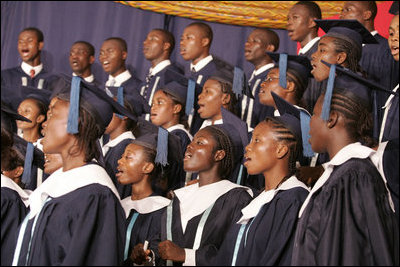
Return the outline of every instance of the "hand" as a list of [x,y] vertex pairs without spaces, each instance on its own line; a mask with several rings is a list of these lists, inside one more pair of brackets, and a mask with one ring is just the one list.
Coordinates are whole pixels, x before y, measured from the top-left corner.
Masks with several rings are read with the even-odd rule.
[[131,253],[130,257],[133,262],[140,265],[149,260],[149,254],[151,253],[149,249],[148,248],[145,252],[143,249],[143,245],[144,244],[140,243],[135,246],[134,247]]
[[302,166],[297,169],[296,176],[298,179],[304,183],[309,187],[313,187],[316,182],[320,176],[321,176],[324,171],[324,168],[321,166],[323,165],[318,165],[314,167],[304,166]]
[[185,260],[185,250],[172,242],[168,240],[166,240],[159,243],[158,248],[160,257],[165,260],[171,260],[177,262],[184,262]]

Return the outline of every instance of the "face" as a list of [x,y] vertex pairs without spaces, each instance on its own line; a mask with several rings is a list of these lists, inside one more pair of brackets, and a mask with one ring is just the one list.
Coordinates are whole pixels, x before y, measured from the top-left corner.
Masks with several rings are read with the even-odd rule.
[[312,61],[311,59],[312,70],[311,72],[315,79],[320,82],[328,78],[329,76],[329,70],[330,70],[328,66],[321,62],[321,59],[328,63],[333,64],[338,64],[338,54],[335,50],[335,46],[333,42],[334,38],[328,36],[326,37],[322,37],[319,42],[316,52],[312,54]]
[[322,120],[321,115],[322,108],[323,104],[324,95],[321,95],[318,99],[315,106],[314,107],[313,114],[310,121],[310,136],[309,142],[311,145],[313,151],[317,153],[322,153],[326,152],[326,141],[327,141],[325,137],[326,131],[326,122]]
[[49,154],[45,153],[44,155],[45,159],[44,168],[44,172],[47,174],[51,174],[55,171],[62,167],[63,164],[61,154]]
[[169,123],[170,122],[174,119],[174,114],[176,114],[176,106],[170,97],[167,96],[162,90],[158,90],[154,95],[152,102],[151,109],[151,114],[150,118],[152,123],[158,126],[162,126]]
[[250,175],[263,173],[274,167],[276,162],[275,157],[271,156],[266,157],[265,155],[273,155],[277,148],[277,143],[275,139],[273,131],[270,125],[263,121],[256,126],[253,132],[253,135],[250,143],[246,146],[244,155],[245,161],[244,165]]
[[260,103],[264,105],[274,106],[275,108],[275,103],[271,94],[271,90],[272,91],[280,96],[280,97],[284,98],[285,89],[280,86],[279,83],[279,68],[274,68],[269,72],[265,80],[261,84],[261,86],[259,94]]
[[161,58],[163,55],[165,50],[164,46],[168,44],[166,42],[165,44],[164,35],[159,31],[151,31],[147,36],[143,43],[143,53],[146,59],[151,61],[152,60]]
[[399,61],[399,15],[397,15],[392,18],[389,28],[389,35],[388,42],[392,55],[396,61]]
[[105,131],[105,134],[110,134],[114,132],[121,124],[123,120],[114,113],[112,119],[107,127]]
[[118,164],[116,176],[119,183],[126,185],[127,184],[134,184],[142,180],[144,175],[142,171],[143,167],[146,162],[146,156],[142,146],[135,144],[129,144],[125,149],[124,153],[118,161]]
[[184,60],[187,61],[191,60],[194,61],[201,56],[204,52],[205,48],[202,43],[204,38],[203,39],[204,35],[199,27],[198,27],[194,25],[192,26],[186,27],[183,32],[180,41],[180,53]]
[[254,62],[260,59],[261,58],[262,59],[266,57],[265,54],[267,50],[268,42],[268,36],[262,31],[256,29],[249,35],[245,44],[245,49],[244,53],[246,60],[250,62]]
[[210,133],[206,129],[202,129],[197,132],[193,138],[192,142],[187,146],[186,151],[184,157],[184,170],[191,172],[197,172],[206,171],[212,168],[214,163],[213,159],[214,155],[213,151],[216,144],[214,139]]
[[41,123],[42,123],[44,119],[43,115],[41,116],[39,107],[37,105],[35,100],[31,99],[25,99],[25,100],[21,102],[18,108],[18,113],[23,116],[31,120],[32,121],[31,123],[23,121],[17,121],[17,127],[24,130],[29,129],[35,128],[36,127]]
[[287,18],[287,27],[288,35],[292,41],[296,41],[300,42],[304,40],[314,25],[313,21],[308,12],[307,8],[302,5],[294,5],[289,11]]
[[201,93],[198,97],[198,103],[199,107],[198,112],[201,118],[206,119],[210,119],[221,116],[221,107],[224,105],[222,100],[225,94],[221,92],[221,87],[218,81],[210,79],[205,82]]
[[346,1],[344,4],[343,8],[340,15],[340,19],[348,19],[357,20],[361,23],[363,24],[363,14],[365,10],[363,4],[358,1]]
[[62,154],[62,152],[67,151],[72,145],[76,139],[73,135],[68,133],[67,130],[69,107],[69,102],[58,99],[54,104],[50,111],[46,121],[44,123],[44,137],[41,141],[43,148],[43,152],[51,154],[56,153]]
[[71,47],[69,57],[69,61],[72,71],[76,74],[81,76],[86,74],[89,76],[91,73],[90,68],[93,63],[95,59],[94,56],[89,55],[89,50],[85,44],[81,43],[76,43]]
[[19,34],[18,41],[18,51],[22,60],[27,63],[31,65],[35,59],[39,58],[40,53],[43,47],[43,42],[39,42],[36,33],[33,31],[24,31]]
[[123,72],[124,68],[125,60],[127,56],[127,52],[123,51],[118,41],[114,40],[107,40],[109,41],[104,41],[101,47],[100,51],[99,60],[102,66],[104,71],[114,77]]

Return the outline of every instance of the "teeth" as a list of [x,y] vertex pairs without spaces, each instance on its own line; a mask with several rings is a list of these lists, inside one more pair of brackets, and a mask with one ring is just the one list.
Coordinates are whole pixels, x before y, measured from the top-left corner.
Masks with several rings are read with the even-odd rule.
[[103,65],[105,65],[109,64],[109,61],[105,61],[104,60]]

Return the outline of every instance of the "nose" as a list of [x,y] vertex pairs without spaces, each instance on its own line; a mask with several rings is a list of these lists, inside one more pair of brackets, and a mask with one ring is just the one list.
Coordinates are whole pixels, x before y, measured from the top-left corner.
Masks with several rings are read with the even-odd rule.
[[245,148],[245,153],[247,153],[251,151],[251,143],[249,143]]

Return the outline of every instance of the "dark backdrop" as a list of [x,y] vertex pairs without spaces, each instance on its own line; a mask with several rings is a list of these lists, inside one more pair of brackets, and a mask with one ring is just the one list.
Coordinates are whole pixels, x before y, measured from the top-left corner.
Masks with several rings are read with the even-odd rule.
[[[42,54],[42,60],[47,69],[55,73],[62,73],[71,74],[68,58],[70,46],[77,40],[84,40],[93,44],[96,49],[95,53],[96,61],[93,66],[93,73],[99,81],[105,82],[107,77],[98,61],[99,50],[103,41],[109,37],[121,37],[127,41],[128,47],[128,57],[126,62],[130,70],[143,80],[151,64],[142,55],[142,43],[148,32],[154,28],[168,28],[174,35],[176,39],[176,46],[171,59],[187,69],[189,63],[184,61],[179,54],[179,40],[185,26],[196,20],[172,16],[168,16],[158,13],[138,9],[109,1],[105,2],[99,1],[1,1],[1,69],[13,67],[21,63],[17,49],[17,41],[19,32],[25,27],[36,27],[42,30],[44,34],[44,48]],[[214,38],[210,52],[232,64],[242,67],[247,74],[252,70],[252,65],[246,61],[243,54],[244,46],[247,37],[254,28],[216,23],[207,22],[213,30]],[[296,43],[290,40],[285,30],[273,30],[280,36],[280,47],[278,51],[292,54],[296,54]]]

